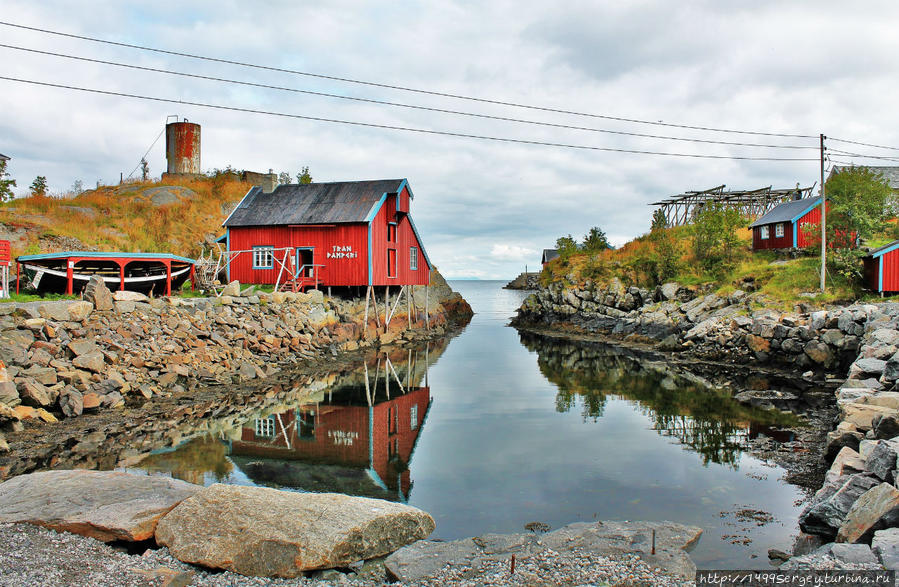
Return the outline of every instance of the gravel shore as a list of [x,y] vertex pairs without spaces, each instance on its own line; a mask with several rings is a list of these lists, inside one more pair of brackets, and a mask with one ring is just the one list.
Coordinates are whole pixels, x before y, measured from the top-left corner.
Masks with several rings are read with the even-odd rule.
[[[0,524],[0,585],[11,587],[54,587],[90,585],[96,587],[199,586],[222,587],[252,586],[345,585],[373,586],[386,584],[378,575],[380,565],[365,565],[357,576],[326,571],[320,579],[276,579],[247,577],[229,572],[211,572],[176,561],[165,548],[145,551],[142,555],[132,555],[92,539],[73,534],[61,533],[28,524]],[[413,584],[422,587],[450,585],[471,586],[526,585],[530,586],[581,585],[687,586],[694,584],[656,572],[638,558],[627,555],[614,559],[577,552],[562,554],[547,550],[518,560],[514,574],[510,574],[509,561],[497,560],[477,569],[449,567],[430,580]]]

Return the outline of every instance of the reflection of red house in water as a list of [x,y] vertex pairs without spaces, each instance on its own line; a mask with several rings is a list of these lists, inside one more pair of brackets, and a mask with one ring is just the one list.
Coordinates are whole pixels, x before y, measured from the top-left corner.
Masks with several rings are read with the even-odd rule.
[[276,415],[249,421],[241,432],[241,440],[231,442],[231,454],[235,455],[284,460],[298,460],[311,463],[340,465],[347,467],[367,469],[375,483],[404,500],[408,499],[412,484],[408,466],[430,403],[430,387],[420,387],[371,406],[360,405],[309,404]]

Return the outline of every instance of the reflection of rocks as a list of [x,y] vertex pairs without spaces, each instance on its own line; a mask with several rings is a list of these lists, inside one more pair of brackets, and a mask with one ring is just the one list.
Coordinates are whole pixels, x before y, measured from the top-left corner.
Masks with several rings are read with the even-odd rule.
[[775,409],[784,410],[788,410],[796,406],[799,396],[795,394],[788,392],[773,390],[748,390],[734,395],[735,400],[741,403],[767,410]]
[[0,484],[0,522],[28,522],[61,531],[67,531],[85,535],[107,542],[117,540],[140,541],[152,538],[158,521],[176,505],[196,492],[201,487],[170,478],[139,476],[116,472],[66,470],[34,473],[17,477]]
[[[434,576],[448,564],[470,568],[463,576],[474,578],[483,562],[498,558],[507,559],[512,557],[523,558],[545,550],[563,553],[578,551],[604,556],[637,555],[651,565],[683,578],[693,579],[696,568],[686,551],[697,541],[702,531],[697,527],[667,522],[611,522],[575,523],[539,537],[534,534],[492,534],[448,542],[421,541],[401,549],[388,557],[385,562],[389,574],[404,582],[422,581]],[[652,553],[652,538],[655,531],[655,554]]]
[[405,545],[428,536],[435,527],[433,519],[425,512],[412,507],[383,501],[335,494],[294,493],[270,489],[216,484],[204,489],[172,510],[157,527],[156,538],[180,560],[235,571],[245,575],[295,577],[310,569],[331,568],[387,554]]

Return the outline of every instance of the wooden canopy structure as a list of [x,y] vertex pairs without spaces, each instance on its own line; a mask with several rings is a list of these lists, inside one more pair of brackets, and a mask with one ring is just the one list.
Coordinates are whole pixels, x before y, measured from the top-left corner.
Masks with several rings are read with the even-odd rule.
[[783,202],[810,197],[816,184],[803,188],[799,187],[786,189],[774,189],[770,186],[753,190],[740,190],[726,191],[724,184],[704,191],[690,191],[655,202],[649,205],[660,206],[665,214],[668,226],[680,226],[690,224],[703,207],[711,203],[720,204],[737,209],[744,217],[755,218],[768,212]]

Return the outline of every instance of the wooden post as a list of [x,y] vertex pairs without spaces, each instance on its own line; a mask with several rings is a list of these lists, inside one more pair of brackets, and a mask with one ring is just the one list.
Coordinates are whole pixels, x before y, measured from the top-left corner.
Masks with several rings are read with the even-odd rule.
[[385,322],[384,326],[386,331],[389,326],[389,306],[390,308],[389,299],[389,292],[390,288],[388,284],[385,291]]
[[826,137],[820,133],[820,152],[821,196],[821,259],[820,282],[820,288],[823,293],[825,290],[826,260],[826,194],[824,176],[824,154],[825,150],[824,141]]
[[17,269],[16,274],[16,290],[17,296],[20,292],[20,281],[21,265],[17,261],[16,265]]
[[369,307],[369,298],[371,291],[371,286],[368,286],[366,291],[365,308],[365,316],[364,320],[363,335],[367,330],[368,323]]
[[406,286],[407,290],[407,303],[408,325],[408,329],[412,330],[412,301],[411,288],[414,286]]
[[190,271],[191,291],[195,291],[196,281],[196,268],[195,264],[192,264],[191,267]]
[[429,317],[429,285],[426,285],[426,295],[425,312],[426,330],[430,330]]
[[166,283],[165,296],[171,296],[172,275],[171,268],[171,261],[169,260],[165,262],[166,272]]
[[119,291],[124,291],[125,289],[125,274],[124,267],[125,267],[124,263],[120,263],[120,269],[119,273],[120,279],[120,284]]

